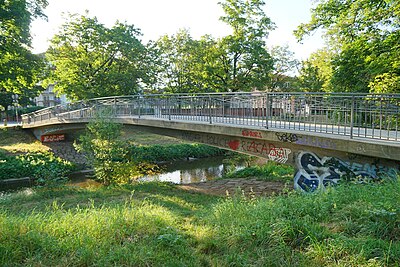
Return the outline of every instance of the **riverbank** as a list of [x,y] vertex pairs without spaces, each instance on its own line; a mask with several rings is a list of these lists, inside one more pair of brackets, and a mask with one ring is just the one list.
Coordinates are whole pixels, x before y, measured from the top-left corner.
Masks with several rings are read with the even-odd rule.
[[[240,178],[266,181],[267,185],[251,186],[248,181],[227,182],[220,186],[215,186],[211,184],[198,184],[191,187],[211,194],[224,195],[226,191],[231,193],[239,187],[246,191],[256,190],[255,195],[268,195],[272,192],[277,192],[287,187],[287,183],[291,183],[293,175],[293,169],[288,166],[279,166],[273,163],[260,166],[248,157],[238,155],[222,161],[221,156],[226,154],[223,150],[203,145],[183,142],[177,139],[133,131],[132,129],[125,129],[123,133],[123,139],[130,145],[129,154],[137,162],[145,162],[150,164],[150,171],[143,170],[144,179],[149,181],[158,180],[182,184],[201,182],[217,179]],[[7,190],[25,186],[32,186],[37,180],[44,184],[66,178],[71,177],[70,173],[83,168],[87,168],[85,156],[76,152],[71,141],[43,144],[35,139],[32,134],[21,129],[8,129],[0,132],[0,159],[3,163],[0,167],[0,190]],[[250,164],[250,160],[254,166],[235,172],[235,165]],[[161,162],[170,162],[167,167],[155,168],[151,167]],[[279,181],[279,186],[267,184],[272,181]],[[193,160],[200,158],[208,158],[211,160]],[[46,179],[42,174],[49,175],[51,179]],[[179,161],[184,158],[190,161]],[[22,178],[18,184],[18,177]],[[74,162],[73,166],[68,162]]]
[[397,266],[400,261],[400,212],[398,206],[400,202],[400,182],[378,185],[342,185],[333,190],[311,194],[292,193],[272,197],[244,198],[240,192],[227,198],[185,191],[175,185],[162,183],[144,183],[116,187],[78,188],[73,187],[45,188],[33,188],[0,196],[0,263],[4,266]]

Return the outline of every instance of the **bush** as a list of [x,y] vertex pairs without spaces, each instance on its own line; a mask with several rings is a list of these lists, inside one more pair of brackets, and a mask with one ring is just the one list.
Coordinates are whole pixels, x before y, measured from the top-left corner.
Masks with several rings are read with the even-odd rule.
[[125,183],[136,177],[137,172],[134,164],[128,160],[126,156],[127,152],[126,147],[126,143],[121,140],[121,132],[122,124],[112,122],[112,110],[107,109],[98,113],[93,121],[89,122],[85,134],[81,135],[78,140],[74,145],[78,152],[84,152],[86,155],[88,160],[94,169],[96,179],[105,185],[108,185],[116,183]]
[[28,177],[35,178],[41,183],[45,183],[54,182],[60,180],[64,180],[66,175],[74,169],[74,166],[69,162],[58,157],[54,156],[54,154],[50,152],[36,152],[34,153],[30,153],[14,156],[8,156],[4,154],[0,154],[0,179],[6,179]]
[[293,178],[294,171],[293,167],[273,162],[268,162],[265,164],[260,166],[258,165],[247,167],[246,168],[231,172],[226,175],[226,178],[240,178],[255,177],[262,180],[287,180]]
[[133,161],[138,162],[150,162],[155,163],[159,162],[183,159],[188,157],[199,158],[221,155],[226,153],[221,149],[200,144],[173,144],[175,145],[164,146],[160,145],[144,146],[133,146],[129,147],[129,151],[128,155]]

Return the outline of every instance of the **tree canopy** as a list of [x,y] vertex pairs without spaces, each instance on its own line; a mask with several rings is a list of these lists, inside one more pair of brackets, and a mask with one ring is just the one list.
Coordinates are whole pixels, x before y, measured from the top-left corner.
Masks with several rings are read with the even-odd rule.
[[0,2],[0,91],[4,91],[21,94],[24,90],[33,88],[41,76],[44,65],[42,57],[32,54],[29,48],[31,44],[30,25],[34,18],[46,18],[42,10],[48,5],[47,0],[5,0]]
[[222,7],[225,13],[220,19],[232,28],[233,33],[221,39],[218,47],[224,51],[221,59],[224,69],[224,74],[223,79],[226,84],[226,88],[232,91],[248,91],[252,89],[263,89],[269,80],[269,75],[273,68],[273,62],[272,58],[266,49],[266,39],[270,31],[274,29],[274,25],[270,19],[263,10],[265,2],[261,0],[228,0],[219,3]]
[[300,25],[295,33],[300,40],[317,29],[324,29],[330,48],[336,53],[332,58],[332,76],[331,80],[332,90],[352,92],[365,92],[369,91],[376,92],[400,92],[400,88],[395,88],[400,75],[400,2],[392,0],[319,0],[317,6],[312,11],[311,22]]
[[64,24],[59,33],[52,38],[50,47],[46,55],[52,66],[51,74],[46,83],[55,83],[55,90],[60,93],[64,93],[73,99],[86,99],[105,96],[135,94],[141,91],[143,86],[150,78],[146,69],[147,65],[147,49],[138,38],[141,32],[132,25],[116,22],[114,26],[109,28],[98,22],[97,17],[71,15],[70,19]]
[[176,93],[199,92],[207,91],[208,84],[207,80],[208,56],[214,44],[213,39],[207,40],[206,36],[199,40],[193,39],[188,30],[181,29],[175,34],[170,36],[166,35],[160,38],[156,43],[158,50],[160,53],[160,66],[161,72],[159,77],[163,84],[160,86],[168,92]]
[[294,53],[289,49],[288,44],[283,46],[274,46],[270,49],[270,53],[273,60],[273,70],[270,76],[270,82],[267,84],[268,90],[274,91],[278,91],[293,90],[292,84],[294,80],[294,75],[297,71],[300,64],[300,62],[294,57]]
[[160,76],[162,87],[169,92],[199,92],[222,91],[249,91],[255,89],[264,89],[270,79],[270,74],[273,68],[273,59],[266,49],[266,39],[269,32],[274,26],[263,10],[264,2],[259,0],[227,0],[220,3],[225,13],[220,19],[232,28],[232,34],[216,40],[212,36],[206,35],[197,40],[193,39],[188,30],[180,30],[175,35],[162,37],[156,43],[162,63]]

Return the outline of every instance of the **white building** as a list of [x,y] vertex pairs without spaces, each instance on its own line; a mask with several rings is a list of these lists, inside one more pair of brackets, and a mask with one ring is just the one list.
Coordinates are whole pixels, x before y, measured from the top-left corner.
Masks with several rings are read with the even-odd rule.
[[65,95],[57,96],[54,92],[54,84],[51,84],[38,96],[34,98],[34,103],[35,101],[36,106],[48,107],[52,107],[57,105],[60,104],[65,104],[69,102],[66,96]]

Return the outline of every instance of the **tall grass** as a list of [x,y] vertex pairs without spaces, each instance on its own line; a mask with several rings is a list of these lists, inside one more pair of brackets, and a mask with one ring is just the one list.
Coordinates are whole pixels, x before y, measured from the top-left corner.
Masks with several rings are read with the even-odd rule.
[[225,153],[224,150],[218,148],[200,144],[192,143],[194,144],[182,144],[160,145],[152,145],[130,146],[128,155],[133,160],[137,162],[150,162],[154,163],[163,161],[167,161],[183,159],[189,157],[200,158],[223,155]]
[[294,193],[268,198],[245,198],[241,194],[228,198],[221,198],[186,192],[171,184],[155,183],[93,189],[54,188],[50,189],[32,189],[18,193],[6,194],[0,197],[0,266],[7,266],[399,266],[400,260],[400,181],[378,185],[342,185],[337,188],[311,194]]
[[293,179],[294,172],[294,168],[290,166],[269,161],[262,165],[255,165],[251,166],[241,169],[232,171],[227,174],[224,178],[256,178],[260,180],[272,181],[274,180],[285,181],[289,181]]

